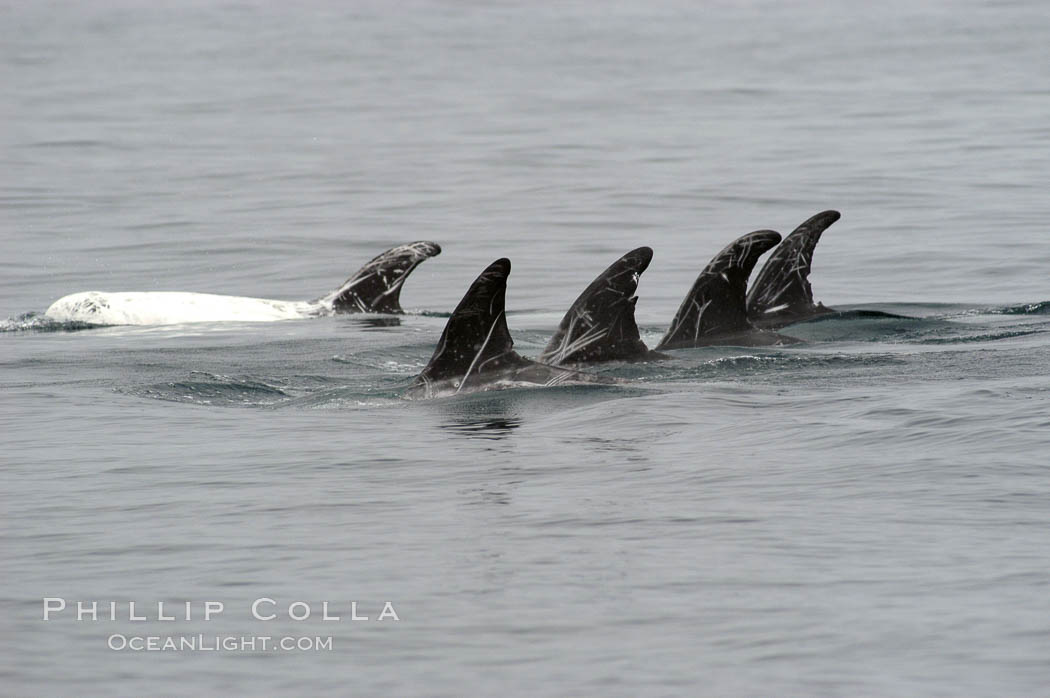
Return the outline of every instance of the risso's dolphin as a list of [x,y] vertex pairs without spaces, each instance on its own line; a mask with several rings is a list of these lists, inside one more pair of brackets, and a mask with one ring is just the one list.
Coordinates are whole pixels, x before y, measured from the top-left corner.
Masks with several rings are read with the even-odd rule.
[[404,395],[414,399],[440,397],[475,391],[538,385],[551,386],[572,383],[611,383],[607,378],[532,361],[517,354],[514,350],[505,315],[506,282],[511,268],[510,260],[503,258],[491,263],[472,284],[448,320],[432,358]]
[[771,230],[760,230],[740,237],[717,254],[700,274],[683,301],[668,330],[657,346],[656,350],[715,345],[754,346],[794,343],[799,340],[755,327],[749,320],[746,305],[747,281],[758,260],[762,255],[781,241],[781,234]]
[[[759,257],[782,240],[780,235],[770,229],[751,233],[736,240],[716,255],[700,274],[658,346],[657,350],[714,345],[750,346],[794,343],[799,340],[756,328],[748,319],[745,301],[747,280]],[[654,252],[648,247],[639,247],[620,258],[598,276],[575,301],[560,323],[559,328],[540,356],[540,360],[557,365],[614,360],[634,361],[667,358],[666,354],[651,350],[641,341],[635,318],[636,292],[640,275],[649,265]]]
[[815,303],[809,279],[814,250],[823,232],[840,218],[840,213],[833,209],[816,214],[802,223],[777,246],[754,281],[747,295],[747,316],[755,326],[767,329],[778,329],[797,322],[836,312],[820,303]]
[[635,308],[638,299],[635,295],[641,274],[649,265],[653,256],[653,249],[642,246],[624,255],[599,275],[575,301],[561,321],[558,329],[538,358],[544,362],[556,365],[560,364],[620,360],[633,361],[664,356],[649,350],[640,338],[635,318]]
[[440,247],[433,242],[419,241],[389,249],[367,263],[338,288],[325,296],[312,301],[286,301],[191,292],[82,292],[66,296],[53,303],[44,314],[51,319],[100,325],[155,325],[225,321],[261,322],[329,315],[339,313],[403,313],[399,300],[401,287],[411,272],[426,259],[440,254]]

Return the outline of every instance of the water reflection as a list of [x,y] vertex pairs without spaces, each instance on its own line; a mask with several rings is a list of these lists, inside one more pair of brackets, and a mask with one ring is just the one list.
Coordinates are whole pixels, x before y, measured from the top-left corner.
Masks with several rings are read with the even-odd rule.
[[366,315],[364,316],[353,316],[350,318],[351,322],[362,327],[366,330],[378,328],[393,327],[397,327],[401,325],[401,319],[397,317],[385,316]]
[[514,395],[500,391],[489,393],[480,393],[466,396],[462,399],[441,403],[440,410],[445,414],[445,420],[438,426],[451,433],[469,437],[493,440],[504,440],[524,423]]
[[520,419],[512,418],[474,418],[465,415],[455,418],[452,422],[441,424],[440,427],[451,432],[471,437],[495,440],[504,439],[523,424]]

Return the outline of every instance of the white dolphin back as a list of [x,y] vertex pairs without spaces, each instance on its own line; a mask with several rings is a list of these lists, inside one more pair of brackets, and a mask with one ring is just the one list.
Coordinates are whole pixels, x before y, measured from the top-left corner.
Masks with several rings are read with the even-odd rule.
[[226,321],[263,322],[302,318],[332,313],[331,309],[317,302],[286,301],[190,292],[108,292],[90,291],[68,295],[54,302],[45,313],[47,317],[60,322],[78,322],[101,325],[155,325]]
[[405,280],[419,264],[441,252],[440,246],[430,241],[418,241],[389,249],[367,263],[337,289],[326,296],[313,301],[286,301],[191,292],[81,292],[65,296],[52,304],[45,313],[46,317],[59,322],[75,322],[99,325],[158,325],[203,322],[266,322],[350,312],[404,313],[399,303],[400,290]]

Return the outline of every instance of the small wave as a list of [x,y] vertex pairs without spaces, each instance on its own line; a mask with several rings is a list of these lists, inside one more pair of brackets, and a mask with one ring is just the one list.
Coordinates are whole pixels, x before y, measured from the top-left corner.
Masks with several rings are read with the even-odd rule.
[[32,149],[102,149],[120,151],[132,150],[133,148],[125,144],[109,141],[82,139],[70,139],[66,140],[46,140],[23,144],[21,147]]
[[1031,335],[1040,333],[1044,331],[1040,329],[1027,329],[1023,330],[1005,330],[998,332],[994,332],[978,334],[962,335],[951,337],[934,337],[923,339],[918,343],[931,345],[952,344],[962,344],[995,341]]
[[177,402],[218,406],[255,406],[272,405],[288,399],[289,395],[278,387],[256,380],[231,378],[209,374],[202,374],[203,380],[190,380],[159,383],[133,389],[118,391],[147,398]]
[[1014,315],[1046,315],[1050,314],[1050,301],[1045,301],[1037,303],[1003,307],[987,311],[993,314]]
[[931,338],[953,338],[966,331],[967,326],[939,317],[913,317],[869,310],[852,310],[827,315],[783,328],[780,332],[810,342],[839,342],[843,341],[878,342],[890,341],[897,342],[922,343]]
[[753,353],[711,356],[711,347],[676,352],[674,357],[666,361],[634,363],[613,363],[597,368],[592,366],[587,369],[636,386],[684,382],[734,380],[770,380],[773,376],[785,374],[803,376],[817,374],[822,375],[832,370],[851,372],[866,371],[870,368],[904,364],[906,360],[897,354],[875,353],[856,354],[815,352],[791,353]]
[[425,367],[426,363],[407,356],[402,356],[400,352],[393,351],[381,356],[368,353],[345,355],[336,355],[331,358],[332,362],[339,364],[376,371],[386,374],[409,376],[417,374]]
[[323,408],[354,408],[379,406],[401,402],[404,380],[403,376],[396,375],[372,377],[364,383],[347,385],[344,377],[301,375],[291,377],[229,376],[193,371],[187,379],[116,389],[120,393],[157,400],[215,407],[288,408],[312,409]]
[[291,409],[312,410],[377,408],[403,404],[398,390],[366,389],[351,387],[341,387],[318,391],[283,401],[274,406],[284,409]]
[[101,327],[101,325],[76,321],[59,321],[35,312],[29,312],[0,322],[0,332],[51,332],[76,331]]
[[806,320],[799,324],[814,324],[824,322],[829,322],[861,319],[865,320],[872,319],[877,319],[881,320],[886,319],[899,320],[920,321],[923,319],[910,316],[895,314],[882,311],[857,309],[859,310],[855,310],[841,311],[819,316]]

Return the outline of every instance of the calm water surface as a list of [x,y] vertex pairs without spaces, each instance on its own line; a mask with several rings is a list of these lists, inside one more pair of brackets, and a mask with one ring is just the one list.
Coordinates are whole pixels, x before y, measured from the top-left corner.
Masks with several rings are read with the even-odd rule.
[[[570,3],[548,8],[497,2],[330,3],[6,2],[0,8],[0,318],[0,423],[2,427],[0,693],[7,695],[305,694],[358,695],[1043,695],[1050,684],[1050,201],[1045,190],[1050,170],[1050,16],[1041,2],[840,3]],[[700,268],[731,238],[762,227],[784,232],[826,207],[844,212],[818,247],[812,279],[817,297],[835,308],[887,310],[913,319],[848,317],[790,328],[807,343],[784,348],[689,349],[662,363],[600,367],[624,384],[490,393],[411,404],[399,392],[428,360],[449,312],[477,273],[498,256],[513,259],[507,317],[521,354],[536,356],[582,287],[624,251],[646,243],[657,253],[639,288],[638,316],[646,342],[655,345]],[[445,253],[416,270],[401,296],[410,313],[394,324],[347,316],[276,323],[85,329],[52,326],[37,316],[56,298],[80,290],[188,290],[290,299],[317,298],[383,248],[419,238],[439,241]],[[332,636],[332,652],[119,652],[106,648],[109,635]],[[120,602],[118,621],[41,620],[43,597]],[[156,602],[193,604],[193,620],[157,621]],[[253,620],[249,604],[262,596],[277,601],[275,621]],[[290,621],[288,604],[309,602],[311,619]],[[128,621],[127,600],[144,606],[151,621]],[[225,602],[220,617],[200,619],[207,600]],[[376,619],[389,600],[401,620]],[[324,600],[341,621],[320,620]]]

